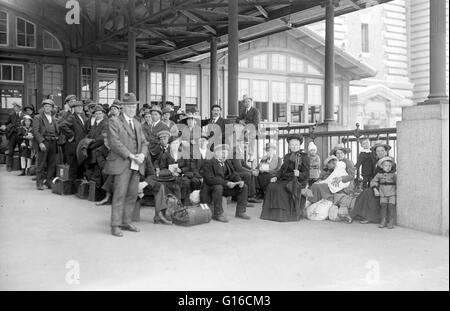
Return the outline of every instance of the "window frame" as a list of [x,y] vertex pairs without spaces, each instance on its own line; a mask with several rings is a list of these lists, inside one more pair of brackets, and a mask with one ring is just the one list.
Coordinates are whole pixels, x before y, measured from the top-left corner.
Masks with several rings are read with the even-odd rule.
[[[25,69],[23,64],[7,63],[0,63],[0,82],[5,83],[24,83],[25,79]],[[11,66],[11,74],[12,80],[4,80],[2,74],[2,66],[5,66],[3,65],[10,66]],[[13,66],[20,67],[22,68],[22,79],[20,80],[14,80],[14,73]]]
[[[268,70],[269,68],[269,58],[267,53],[261,53],[256,55],[255,54],[252,58],[252,60],[251,64],[253,69],[260,70]],[[255,66],[255,59],[259,59],[257,58],[262,57],[264,56],[265,60],[265,66],[263,67],[259,67]],[[257,61],[260,63],[262,62]]]
[[[150,101],[162,102],[163,98],[163,92],[164,94],[163,87],[163,73],[158,71],[150,71]],[[154,74],[156,78],[156,82],[154,84],[153,81],[154,80],[152,77]],[[160,94],[158,94],[158,86],[159,84],[160,86],[160,90],[161,90]],[[152,90],[152,86],[155,85],[155,94]],[[161,80],[160,84],[158,82],[158,78],[160,75]],[[160,98],[160,100],[157,99]]]
[[[89,99],[93,99],[93,68],[90,66],[81,66],[80,69],[80,94],[82,99],[88,99],[82,95],[85,93],[88,92],[90,93],[90,95]],[[84,92],[82,88],[83,86],[83,79],[85,75],[83,73],[83,69],[89,69],[90,71],[90,76],[89,91],[85,91]]]
[[[16,16],[16,47],[19,48],[32,49],[36,49],[37,45],[37,33],[36,24],[22,17],[18,16]],[[23,46],[19,45],[19,41],[18,38],[19,34],[18,29],[18,25],[19,19],[23,20],[25,23],[25,39],[26,41],[27,37],[26,29],[27,23],[29,23],[33,25],[34,29],[33,38],[34,36],[34,46]],[[27,43],[27,41],[24,42]]]
[[[53,51],[57,51],[59,52],[63,51],[63,46],[61,42],[55,35],[50,32],[46,30],[43,30],[42,35],[42,46],[43,50]],[[45,35],[47,34],[52,38],[59,44],[60,48],[61,49],[47,48],[45,46]]]
[[5,47],[9,46],[9,36],[10,38],[9,33],[9,13],[6,11],[0,10],[0,12],[2,12],[6,14],[6,43],[4,44],[0,43],[0,46]]
[[[167,74],[167,100],[173,102],[175,106],[181,106],[181,74],[178,72],[172,72]],[[174,80],[171,81],[171,77],[175,76],[179,77],[178,78],[178,84],[174,83]],[[179,102],[176,102],[172,99],[177,98]],[[171,88],[174,90],[173,94],[171,94]]]
[[[195,106],[188,99],[195,99],[195,105],[198,108],[199,104],[199,89],[198,91],[199,85],[199,76],[196,74],[191,74],[187,73],[189,74],[185,74],[184,85],[185,97],[184,101],[186,106],[188,105],[191,106]],[[190,94],[192,90],[193,86],[192,85],[187,83],[188,79],[187,80],[188,75],[190,77],[195,77],[195,95],[197,96],[188,96],[188,88],[190,88],[189,93]]]
[[[287,71],[288,55],[283,54],[279,53],[272,53],[271,56],[271,61],[270,63],[272,72],[273,71],[281,72],[285,72]],[[275,68],[274,63],[274,59],[275,59],[278,58],[277,60],[281,59],[279,58],[284,58],[284,68]],[[279,62],[276,63],[279,64]]]

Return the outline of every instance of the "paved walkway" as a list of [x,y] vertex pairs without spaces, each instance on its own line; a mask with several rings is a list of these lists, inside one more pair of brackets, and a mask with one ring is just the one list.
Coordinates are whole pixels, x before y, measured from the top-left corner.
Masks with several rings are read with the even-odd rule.
[[[375,290],[449,290],[449,242],[448,238],[402,228],[393,230],[379,229],[374,225],[303,221],[296,223],[277,223],[259,220],[260,207],[250,209],[251,222],[233,218],[228,224],[213,222],[209,224],[187,228],[174,226],[155,225],[151,222],[154,212],[152,208],[143,208],[139,233],[125,232],[123,239],[109,235],[110,207],[97,207],[93,203],[81,200],[74,196],[63,197],[52,194],[49,190],[37,191],[30,177],[17,177],[18,172],[7,173],[4,165],[0,165],[0,290]],[[79,271],[79,284],[74,284],[77,267]],[[228,214],[233,215],[234,204],[228,207]]]

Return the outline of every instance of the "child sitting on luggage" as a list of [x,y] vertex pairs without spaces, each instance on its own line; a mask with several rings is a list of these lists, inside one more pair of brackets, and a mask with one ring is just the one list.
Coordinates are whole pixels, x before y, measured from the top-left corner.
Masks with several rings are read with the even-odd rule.
[[320,158],[317,154],[317,146],[313,143],[315,142],[310,142],[308,146],[308,153],[310,165],[309,183],[309,187],[310,186],[314,183],[319,180],[320,174],[321,173],[320,164],[321,159]]
[[393,158],[389,157],[384,157],[378,161],[377,166],[382,168],[383,172],[381,172],[375,175],[370,184],[373,189],[375,196],[380,196],[381,218],[380,228],[386,228],[393,229],[396,213],[396,183],[397,177],[395,171],[395,163]]
[[376,162],[375,157],[370,147],[370,142],[369,138],[365,137],[360,142],[362,148],[358,156],[357,162],[355,166],[357,172],[361,166],[361,174],[363,178],[363,189],[368,188],[369,184],[374,172]]

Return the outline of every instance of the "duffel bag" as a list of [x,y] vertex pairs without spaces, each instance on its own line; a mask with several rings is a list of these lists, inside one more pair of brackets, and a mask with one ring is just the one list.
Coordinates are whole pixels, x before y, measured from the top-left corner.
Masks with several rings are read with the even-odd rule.
[[179,210],[172,213],[172,220],[174,224],[182,226],[190,226],[202,224],[211,222],[212,217],[212,213],[210,209],[207,204],[200,204],[198,205],[185,207]]

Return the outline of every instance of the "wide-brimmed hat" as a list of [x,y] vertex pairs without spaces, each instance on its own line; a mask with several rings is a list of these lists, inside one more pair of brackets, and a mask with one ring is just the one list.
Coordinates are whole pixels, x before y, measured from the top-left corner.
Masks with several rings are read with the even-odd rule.
[[286,141],[289,143],[292,140],[299,140],[301,145],[303,142],[303,136],[299,134],[291,134],[286,137]]
[[155,111],[159,113],[161,115],[162,115],[162,111],[160,106],[159,105],[155,105],[150,108],[150,113],[154,112]]
[[18,108],[22,108],[22,104],[18,102],[14,102],[13,104],[12,102],[12,105],[18,107]]
[[28,115],[24,115],[21,121],[22,125],[25,123],[25,120],[30,120],[32,123],[33,119],[32,117]]
[[323,163],[324,165],[324,167],[326,167],[330,161],[334,160],[338,161],[338,158],[334,155],[330,155],[332,156],[329,156],[325,159]]
[[377,166],[381,168],[382,164],[387,161],[390,161],[393,165],[395,168],[395,162],[394,158],[387,156],[388,157],[384,157],[379,160],[378,159]]
[[66,97],[64,101],[64,103],[68,103],[67,102],[73,99],[76,99],[76,95],[72,94],[71,94],[67,96]]
[[330,151],[329,155],[335,155],[336,151],[340,150],[347,154],[351,152],[351,149],[346,147],[342,144],[336,144],[334,148]]
[[160,140],[163,137],[170,137],[171,135],[171,133],[169,131],[165,130],[161,131],[157,134],[157,135]]
[[31,109],[34,113],[35,110],[33,106],[29,105],[25,106],[23,108],[24,111],[28,109]]
[[135,94],[133,93],[125,93],[121,102],[122,105],[134,105],[139,104],[139,101],[137,99]]
[[42,106],[47,105],[49,105],[54,106],[55,104],[53,100],[49,99],[46,99],[42,101]]
[[392,148],[388,144],[383,141],[379,141],[381,140],[378,141],[377,140],[371,148],[372,151],[375,151],[377,147],[384,147],[386,151],[388,151]]

